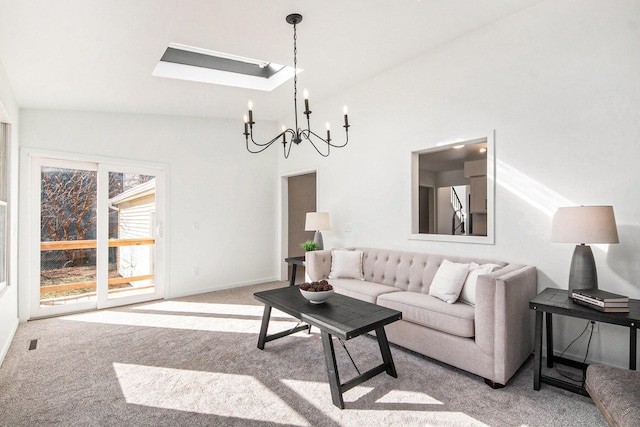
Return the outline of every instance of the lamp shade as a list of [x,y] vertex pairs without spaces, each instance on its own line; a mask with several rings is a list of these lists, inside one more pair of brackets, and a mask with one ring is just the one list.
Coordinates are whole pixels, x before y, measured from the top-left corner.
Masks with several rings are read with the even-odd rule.
[[330,226],[329,215],[327,212],[308,212],[306,214],[305,231],[309,231],[330,230]]
[[578,206],[576,207],[563,207],[558,209],[554,215],[552,225],[551,240],[555,242],[583,244],[596,244],[617,243],[619,242],[614,212],[612,206]]

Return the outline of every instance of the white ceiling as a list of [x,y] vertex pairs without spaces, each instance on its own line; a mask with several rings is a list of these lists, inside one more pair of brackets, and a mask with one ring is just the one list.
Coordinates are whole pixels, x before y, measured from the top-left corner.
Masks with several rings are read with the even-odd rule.
[[249,98],[254,101],[257,119],[278,120],[292,110],[293,83],[289,82],[270,92],[265,92],[155,77],[151,73],[168,45],[172,42],[289,65],[293,63],[292,26],[285,22],[285,15],[295,12],[303,14],[303,20],[298,26],[298,66],[304,70],[299,77],[299,89],[309,88],[311,100],[320,100],[443,44],[537,3],[542,0],[188,0],[0,0],[0,58],[21,108],[33,108],[146,113],[242,119]]
[[419,167],[420,171],[431,172],[439,172],[460,170],[464,169],[464,163],[468,161],[481,160],[487,160],[486,150],[484,153],[480,152],[480,148],[487,148],[487,141],[478,142],[466,141],[459,145],[465,144],[460,148],[454,148],[451,144],[446,147],[435,147],[424,153],[419,155]]

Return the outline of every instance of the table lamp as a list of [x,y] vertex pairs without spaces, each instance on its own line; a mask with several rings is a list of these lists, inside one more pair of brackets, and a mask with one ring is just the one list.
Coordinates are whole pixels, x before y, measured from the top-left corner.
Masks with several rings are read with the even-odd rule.
[[606,244],[619,242],[614,213],[612,206],[578,206],[576,207],[563,207],[558,209],[554,215],[552,225],[551,240],[555,242],[572,243],[577,243],[571,262],[568,288],[570,297],[574,289],[598,288],[597,272],[591,247],[587,244]]
[[330,226],[329,215],[327,212],[308,212],[306,214],[305,231],[315,231],[314,240],[318,245],[318,250],[323,250],[323,240],[321,230],[330,230]]

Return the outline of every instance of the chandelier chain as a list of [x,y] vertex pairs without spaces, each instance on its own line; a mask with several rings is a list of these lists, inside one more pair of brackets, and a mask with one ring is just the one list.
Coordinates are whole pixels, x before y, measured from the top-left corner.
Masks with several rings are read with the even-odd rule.
[[295,135],[294,137],[298,137],[298,128],[299,130],[298,122],[297,99],[297,25],[295,22],[293,25],[294,59],[294,99],[295,127],[294,131]]

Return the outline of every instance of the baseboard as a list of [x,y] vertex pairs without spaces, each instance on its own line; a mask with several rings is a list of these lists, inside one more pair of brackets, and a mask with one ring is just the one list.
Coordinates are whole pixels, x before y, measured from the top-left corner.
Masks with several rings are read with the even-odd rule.
[[15,318],[13,324],[10,329],[10,332],[6,340],[3,344],[2,349],[0,353],[0,367],[1,367],[10,347],[18,327],[19,323],[19,318]]
[[173,292],[166,298],[177,298],[206,293],[241,287],[248,286],[277,281],[282,281],[278,279],[280,278],[274,276],[274,277],[258,279],[249,281],[230,283],[215,285],[210,287],[194,289],[185,290],[183,291]]

